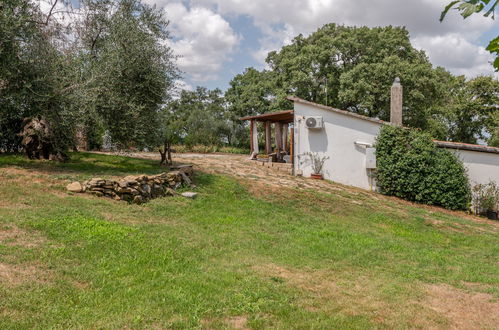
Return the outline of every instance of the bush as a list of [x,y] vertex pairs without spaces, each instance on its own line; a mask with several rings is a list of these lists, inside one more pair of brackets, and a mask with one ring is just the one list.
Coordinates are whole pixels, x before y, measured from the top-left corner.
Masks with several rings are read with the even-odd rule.
[[250,150],[248,149],[230,146],[225,146],[207,145],[209,146],[201,145],[197,145],[189,146],[185,144],[179,144],[177,145],[173,145],[172,148],[177,153],[213,153],[217,152],[221,153],[240,154],[249,154]]
[[451,152],[437,147],[429,134],[416,130],[412,130],[385,125],[381,130],[376,143],[377,167],[377,180],[381,193],[396,196],[408,200],[431,205],[442,206],[449,209],[466,209],[470,206],[471,190],[466,171],[461,161]]
[[477,214],[482,214],[488,211],[496,211],[499,207],[499,185],[493,181],[491,181],[487,184],[477,184],[472,188],[473,196],[473,205]]

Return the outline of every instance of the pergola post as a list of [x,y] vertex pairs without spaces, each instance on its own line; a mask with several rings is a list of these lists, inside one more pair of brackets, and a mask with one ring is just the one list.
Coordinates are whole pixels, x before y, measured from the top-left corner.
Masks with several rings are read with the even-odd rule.
[[277,151],[282,151],[282,123],[280,122],[275,122],[275,136],[276,148],[279,150]]
[[257,122],[253,120],[251,122],[251,146],[252,150],[251,157],[252,159],[256,157],[259,152],[258,139]]
[[288,127],[289,127],[288,123],[286,123],[282,125],[282,142],[283,150],[286,152],[288,152]]
[[254,148],[253,143],[253,126],[255,125],[254,120],[250,120],[250,154],[252,157]]
[[269,121],[265,121],[265,151],[267,155],[272,153],[272,139],[271,122]]

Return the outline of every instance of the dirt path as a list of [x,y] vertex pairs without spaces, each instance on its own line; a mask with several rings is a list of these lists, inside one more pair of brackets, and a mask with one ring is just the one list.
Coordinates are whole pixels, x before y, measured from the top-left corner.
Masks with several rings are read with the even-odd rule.
[[[249,160],[247,155],[227,154],[205,154],[183,153],[173,155],[173,161],[176,163],[185,163],[194,165],[194,169],[213,174],[225,174],[254,181],[257,183],[275,187],[282,187],[304,189],[320,190],[325,192],[330,191],[345,191],[356,194],[367,194],[372,196],[372,193],[357,188],[338,185],[328,181],[320,180],[314,180],[298,176],[293,176],[274,169],[256,165],[254,161]],[[140,152],[128,154],[131,157],[151,159],[160,159],[159,154],[153,153]]]

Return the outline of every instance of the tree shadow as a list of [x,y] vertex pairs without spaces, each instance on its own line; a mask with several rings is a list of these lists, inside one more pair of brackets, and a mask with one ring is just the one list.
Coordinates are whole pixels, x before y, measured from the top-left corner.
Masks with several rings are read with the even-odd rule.
[[82,152],[70,153],[70,160],[66,162],[61,162],[41,160],[31,160],[20,154],[0,154],[0,168],[5,167],[14,166],[29,170],[35,170],[39,172],[50,174],[79,174],[95,176],[102,175],[117,176],[135,174],[157,174],[166,171],[166,168],[160,167],[158,161],[154,160],[134,158],[123,156],[107,155]]

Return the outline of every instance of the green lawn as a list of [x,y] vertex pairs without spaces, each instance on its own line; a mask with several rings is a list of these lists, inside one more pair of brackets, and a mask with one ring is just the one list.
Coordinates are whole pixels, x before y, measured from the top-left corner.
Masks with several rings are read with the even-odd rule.
[[139,206],[82,194],[72,195],[65,193],[65,185],[71,180],[82,180],[90,177],[162,172],[157,162],[113,156],[80,153],[71,155],[73,161],[63,164],[40,161],[28,161],[20,156],[0,155],[0,234],[0,261],[0,328],[263,328],[367,328],[448,327],[454,321],[431,307],[429,288],[448,286],[460,294],[472,296],[479,292],[489,294],[491,307],[499,296],[499,240],[497,226],[385,198],[375,199],[364,195],[334,194],[293,190],[253,195],[248,189],[248,184],[230,177],[196,173],[198,198],[193,200],[177,197],[160,198]]

